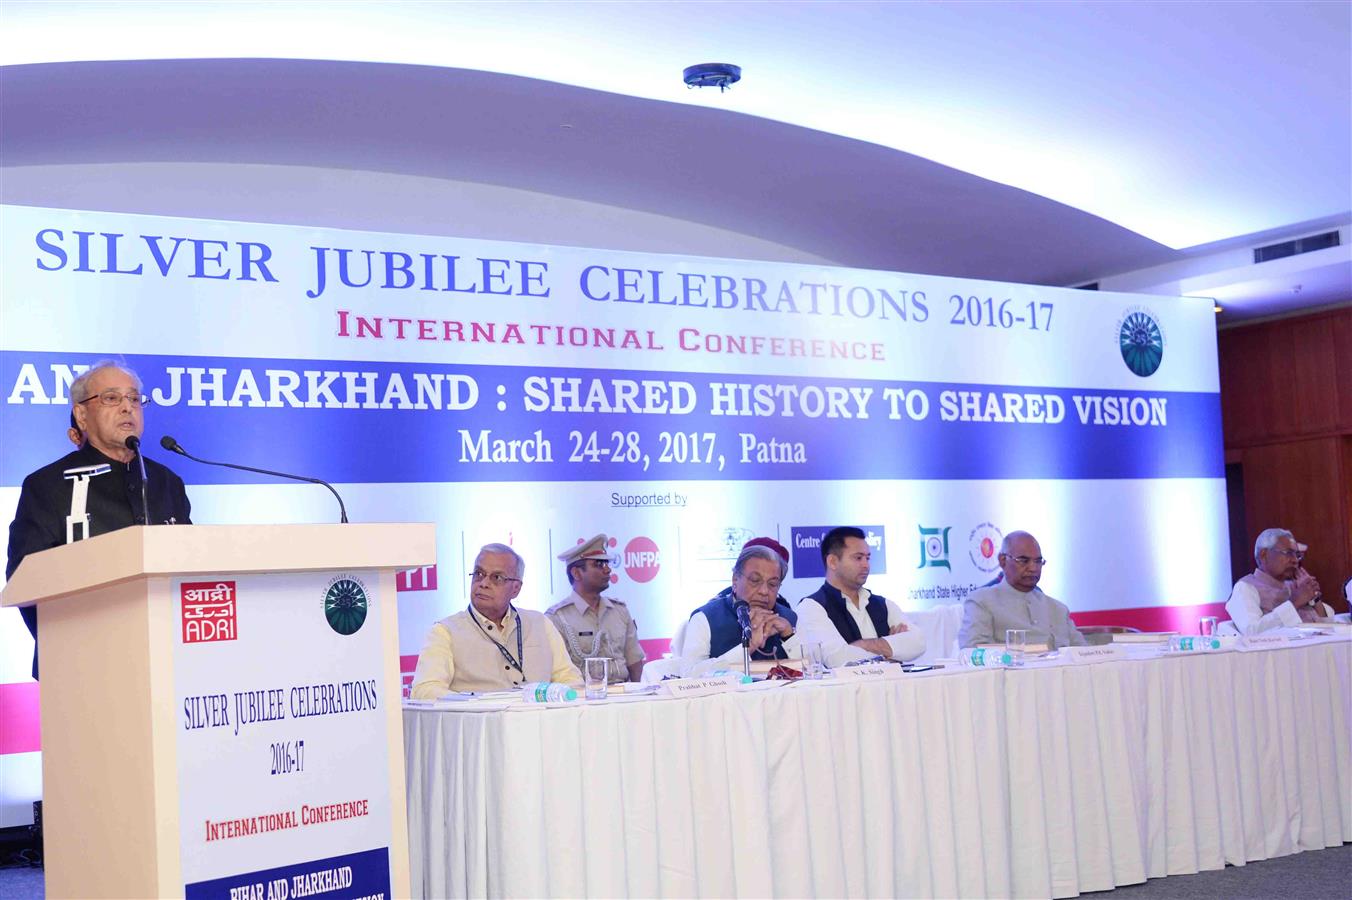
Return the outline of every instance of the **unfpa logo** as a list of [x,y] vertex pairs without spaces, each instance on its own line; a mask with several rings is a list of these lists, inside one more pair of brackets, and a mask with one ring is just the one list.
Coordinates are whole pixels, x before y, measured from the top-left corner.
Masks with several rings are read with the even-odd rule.
[[1122,360],[1136,376],[1147,377],[1154,374],[1161,366],[1165,343],[1164,335],[1156,318],[1143,307],[1129,308],[1118,324],[1118,338]]
[[657,575],[660,569],[660,552],[656,543],[648,537],[640,536],[630,540],[624,549],[622,561],[626,573],[630,579],[637,583],[646,583],[652,581]]

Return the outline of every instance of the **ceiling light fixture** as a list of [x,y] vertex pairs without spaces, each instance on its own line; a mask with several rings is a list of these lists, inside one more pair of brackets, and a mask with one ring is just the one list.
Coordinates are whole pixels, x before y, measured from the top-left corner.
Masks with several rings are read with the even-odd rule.
[[688,88],[705,87],[718,87],[721,93],[741,79],[741,68],[735,65],[723,63],[706,63],[691,66],[683,69],[683,80]]

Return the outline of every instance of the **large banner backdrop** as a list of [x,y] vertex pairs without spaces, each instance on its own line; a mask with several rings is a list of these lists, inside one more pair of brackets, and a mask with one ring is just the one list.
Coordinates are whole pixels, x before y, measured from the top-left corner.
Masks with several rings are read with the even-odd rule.
[[[487,541],[511,542],[528,561],[521,605],[542,609],[569,592],[556,553],[601,530],[615,539],[614,596],[628,602],[644,639],[668,639],[688,613],[727,583],[732,558],[750,536],[773,535],[794,552],[786,597],[811,593],[823,573],[816,545],[824,526],[854,523],[868,530],[875,554],[870,587],[913,610],[956,601],[994,576],[999,540],[1014,528],[1034,532],[1048,560],[1042,586],[1077,611],[1208,603],[1225,598],[1228,555],[1214,316],[1209,300],[1114,294],[886,272],[421,236],[4,206],[0,280],[0,514],[10,519],[24,475],[65,453],[70,381],[93,361],[114,356],[139,373],[153,402],[146,410],[146,445],[186,480],[196,523],[338,521],[337,505],[325,490],[202,465],[157,450],[160,436],[172,435],[193,455],[326,478],[338,485],[353,521],[433,521],[438,527],[438,566],[404,575],[398,605],[402,654],[415,655],[431,622],[465,605],[474,550]],[[0,682],[25,683],[31,643],[15,611],[0,615]]]

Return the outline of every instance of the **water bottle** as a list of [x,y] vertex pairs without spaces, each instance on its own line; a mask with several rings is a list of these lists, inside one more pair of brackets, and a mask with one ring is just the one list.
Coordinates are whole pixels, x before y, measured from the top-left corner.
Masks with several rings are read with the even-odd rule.
[[965,648],[959,651],[959,660],[962,667],[981,668],[1004,667],[1011,665],[1012,660],[1010,654],[1003,648]]
[[578,700],[578,694],[576,690],[564,684],[548,682],[534,682],[523,684],[521,688],[524,699],[528,702],[543,703],[553,703],[574,702]]
[[738,683],[745,684],[753,682],[753,678],[744,672],[723,669],[719,669],[708,673],[706,677],[731,677],[736,679]]
[[1169,652],[1195,652],[1215,650],[1219,650],[1221,645],[1219,638],[1214,635],[1206,636],[1195,636],[1173,635],[1169,637],[1168,648]]

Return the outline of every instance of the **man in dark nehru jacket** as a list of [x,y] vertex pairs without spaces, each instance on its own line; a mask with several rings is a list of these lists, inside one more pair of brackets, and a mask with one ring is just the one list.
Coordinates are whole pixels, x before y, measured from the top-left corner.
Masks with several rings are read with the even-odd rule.
[[816,592],[802,599],[797,608],[802,639],[805,644],[820,643],[826,663],[832,667],[876,656],[906,662],[924,654],[927,640],[920,628],[908,621],[897,604],[863,587],[870,574],[871,551],[864,530],[851,526],[831,528],[823,537],[820,550],[826,571],[825,582]]
[[[144,396],[138,376],[113,361],[101,361],[77,378],[70,387],[75,428],[84,439],[80,448],[27,476],[23,484],[9,538],[6,578],[11,577],[26,555],[77,540],[144,523],[140,470],[133,451],[125,445],[129,437],[142,437]],[[152,524],[190,524],[190,505],[181,479],[167,467],[146,458],[148,482],[146,496]],[[19,609],[36,642],[37,616],[34,607]],[[32,676],[38,677],[38,660],[35,646]],[[85,480],[84,491],[77,490],[77,478]]]
[[778,593],[787,572],[787,550],[769,538],[758,538],[744,544],[733,568],[731,585],[692,613],[687,623],[680,654],[687,668],[694,673],[713,668],[734,667],[742,663],[741,629],[734,609],[739,601],[746,601],[751,629],[749,646],[752,660],[798,658],[800,651],[795,629],[797,616]]

